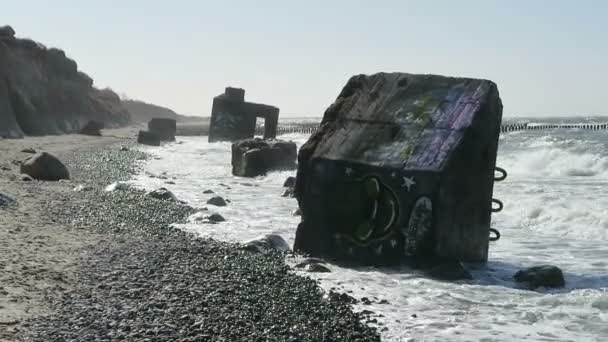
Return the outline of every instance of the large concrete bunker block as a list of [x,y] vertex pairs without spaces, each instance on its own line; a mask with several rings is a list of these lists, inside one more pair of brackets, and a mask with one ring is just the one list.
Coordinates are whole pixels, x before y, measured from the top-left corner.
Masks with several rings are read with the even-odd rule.
[[277,170],[292,170],[296,168],[297,148],[296,144],[290,141],[276,140],[272,139],[268,140],[264,140],[257,138],[249,139],[237,141],[232,144],[232,158],[233,174],[237,176],[246,177],[253,177],[266,174],[267,172]]
[[161,141],[174,141],[176,133],[176,120],[172,119],[164,118],[152,118],[148,123],[148,131],[157,134]]
[[485,80],[399,73],[378,73],[370,76],[362,75],[352,77],[334,102],[326,111],[319,130],[303,145],[298,156],[296,194],[303,216],[296,234],[295,249],[309,254],[365,263],[393,263],[412,257],[427,257],[479,262],[487,260],[495,163],[502,111],[502,106],[497,87],[493,82]]
[[276,137],[276,132],[278,124],[279,108],[269,105],[246,102],[244,100],[245,90],[238,88],[227,87],[224,94],[214,97],[210,124],[208,142],[223,141],[234,141],[243,139],[254,138],[257,117],[263,118],[265,123],[264,139],[271,139]]

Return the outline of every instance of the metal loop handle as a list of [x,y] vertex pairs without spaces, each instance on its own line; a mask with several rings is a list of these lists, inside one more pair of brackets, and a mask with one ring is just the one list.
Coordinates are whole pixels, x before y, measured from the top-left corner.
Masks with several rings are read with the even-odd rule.
[[494,180],[495,182],[499,182],[505,180],[507,177],[507,173],[505,169],[499,167],[495,167],[495,173],[496,171],[502,174],[498,177],[495,177]]
[[495,236],[489,236],[489,241],[497,241],[499,240],[501,236],[500,232],[496,229],[492,228],[490,228],[490,233],[494,233]]
[[495,203],[499,206],[497,207],[492,206],[491,211],[492,212],[496,213],[502,211],[502,210],[504,206],[502,202],[500,200],[492,198],[494,199],[490,200],[493,202],[491,203]]

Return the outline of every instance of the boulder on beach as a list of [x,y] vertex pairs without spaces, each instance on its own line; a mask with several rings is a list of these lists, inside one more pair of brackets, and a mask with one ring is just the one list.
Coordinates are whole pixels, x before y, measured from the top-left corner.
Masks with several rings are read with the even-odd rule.
[[0,207],[3,207],[13,205],[16,201],[13,197],[7,194],[0,192]]
[[227,202],[222,197],[218,196],[215,196],[211,198],[205,203],[212,205],[222,207],[227,205]]
[[299,150],[295,194],[302,212],[302,221],[297,229],[294,250],[316,256],[324,256],[361,264],[397,264],[411,258],[432,258],[470,262],[486,262],[488,254],[495,162],[502,115],[502,105],[496,84],[488,80],[402,73],[380,73],[353,76],[344,87],[333,104],[326,110],[320,127]]
[[33,179],[51,181],[58,181],[64,179],[70,179],[69,171],[65,165],[56,157],[46,152],[38,153],[24,161],[20,167],[20,171],[22,174],[26,174],[32,177]]
[[147,131],[144,131],[140,130],[138,134],[138,136],[137,143],[152,146],[160,146],[161,142],[161,140],[159,136],[155,133]]
[[245,242],[243,249],[258,253],[262,253],[277,252],[285,253],[290,251],[290,248],[286,241],[279,235],[275,234],[268,234],[261,237]]
[[516,282],[525,287],[532,290],[540,287],[553,288],[565,287],[565,280],[561,269],[552,265],[542,265],[528,268],[518,271],[513,277]]
[[101,131],[104,127],[103,123],[94,120],[90,120],[80,131],[79,134],[87,135],[92,136],[102,136]]
[[148,123],[148,131],[154,133],[158,136],[161,141],[174,141],[176,133],[176,120],[167,118],[152,118]]
[[160,188],[152,191],[148,193],[148,197],[149,196],[156,199],[166,201],[172,201],[176,202],[177,200],[176,196],[170,191],[166,188],[162,187]]
[[293,170],[296,166],[297,148],[295,143],[290,141],[274,140],[266,140],[256,138],[237,141],[232,144],[232,171],[233,175],[244,177],[253,177],[263,175],[270,171],[279,170]]

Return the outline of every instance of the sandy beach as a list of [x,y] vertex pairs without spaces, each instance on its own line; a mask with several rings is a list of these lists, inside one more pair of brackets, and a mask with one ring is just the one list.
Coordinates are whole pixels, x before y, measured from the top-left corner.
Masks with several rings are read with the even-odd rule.
[[[170,227],[172,223],[182,222],[197,209],[180,204],[153,199],[141,190],[105,192],[104,188],[112,182],[126,180],[137,170],[137,160],[146,157],[132,146],[136,128],[105,130],[102,138],[77,135],[51,136],[0,141],[0,191],[16,199],[16,203],[0,210],[0,341],[95,341],[99,340],[258,341],[379,341],[376,330],[363,324],[365,317],[352,311],[347,297],[322,292],[314,280],[296,275],[285,264],[282,255],[247,252],[235,245],[200,239]],[[53,153],[70,168],[71,180],[57,182],[21,181],[18,163],[31,155],[22,151],[29,148]],[[91,191],[73,191],[78,184],[86,187]]]

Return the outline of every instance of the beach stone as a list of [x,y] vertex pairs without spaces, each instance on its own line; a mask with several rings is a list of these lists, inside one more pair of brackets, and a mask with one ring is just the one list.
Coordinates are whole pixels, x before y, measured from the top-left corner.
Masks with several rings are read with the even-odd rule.
[[225,201],[221,196],[216,196],[211,198],[205,203],[212,205],[222,207],[227,205],[226,199]]
[[244,249],[250,251],[259,253],[278,252],[283,252],[281,253],[289,252],[290,248],[286,241],[279,235],[275,234],[268,234],[261,237],[248,241],[244,243]]
[[472,280],[473,278],[471,274],[464,267],[461,262],[457,261],[444,261],[424,272],[431,277],[440,280],[448,281],[465,280]]
[[21,152],[24,153],[35,154],[38,152],[33,148],[24,148],[26,149],[22,149]]
[[176,129],[176,120],[167,118],[152,118],[148,123],[148,131],[154,133],[158,136],[161,141],[175,141]]
[[4,207],[12,205],[17,202],[16,201],[13,197],[5,193],[1,192],[0,193],[0,207]]
[[215,194],[215,192],[211,190],[207,189],[209,190],[205,190],[204,189],[203,194]]
[[517,272],[513,277],[516,282],[532,290],[540,287],[553,288],[560,288],[565,286],[565,281],[562,270],[556,266],[550,265],[541,265],[524,269]]
[[292,188],[294,188],[296,184],[296,177],[290,176],[285,181],[283,185],[283,187]]
[[249,177],[264,175],[270,171],[279,170],[291,170],[296,168],[295,162],[297,155],[297,148],[295,143],[290,141],[274,140],[266,140],[256,138],[252,139],[240,140],[232,143],[232,172],[234,176]]
[[103,123],[94,120],[90,120],[80,131],[79,134],[87,135],[92,136],[102,136],[101,131],[104,127]]
[[160,138],[157,134],[152,132],[147,131],[143,131],[139,130],[138,136],[137,143],[152,146],[160,146],[161,139]]
[[148,193],[148,197],[149,196],[156,199],[166,201],[164,200],[173,201],[177,201],[176,197],[172,192],[167,189],[163,187],[160,188],[155,190]]
[[367,265],[396,265],[413,258],[431,258],[469,262],[486,262],[488,254],[494,170],[502,115],[502,105],[496,84],[489,80],[401,73],[378,73],[371,75],[356,75],[350,78],[334,102],[325,112],[320,127],[299,150],[295,194],[303,214],[296,232],[294,250],[314,256]]
[[26,182],[30,182],[34,180],[32,177],[26,174],[22,174],[20,178],[22,182],[23,181]]
[[331,272],[331,270],[325,266],[317,263],[313,263],[306,266],[304,268],[305,271],[311,273],[327,273]]
[[120,148],[121,149],[119,150],[124,152],[125,151],[129,151],[129,148],[125,146],[123,146]]
[[65,165],[58,159],[54,156],[46,152],[38,153],[24,161],[20,167],[20,172],[28,175],[37,180],[57,181],[70,178],[69,172]]
[[217,213],[213,213],[204,217],[210,221],[215,222],[223,222],[227,220],[221,215]]

